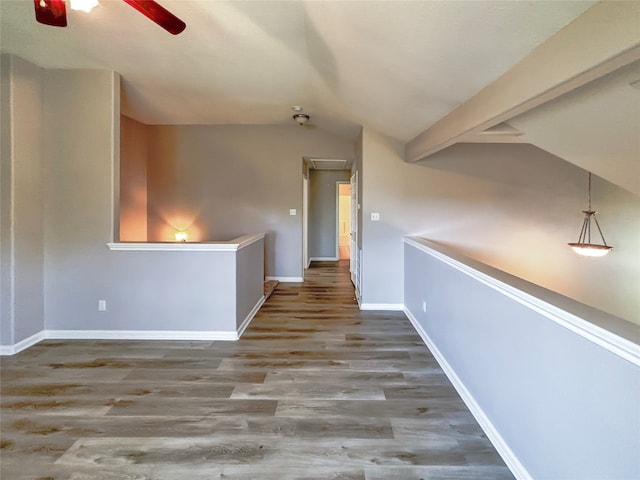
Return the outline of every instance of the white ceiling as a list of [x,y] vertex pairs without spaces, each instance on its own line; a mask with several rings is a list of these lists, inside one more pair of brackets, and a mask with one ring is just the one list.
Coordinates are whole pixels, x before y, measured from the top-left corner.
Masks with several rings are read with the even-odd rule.
[[68,10],[68,28],[49,27],[35,23],[32,0],[0,0],[0,49],[47,68],[103,68],[120,72],[123,82],[123,113],[147,124],[279,124],[291,122],[291,106],[302,105],[317,127],[354,139],[363,124],[403,141],[413,138],[511,68],[537,46],[589,8],[594,1],[247,1],[163,0],[159,2],[187,23],[184,33],[172,37],[120,0],[101,0],[101,5],[89,14]]
[[636,62],[510,120],[509,124],[524,132],[522,139],[602,177],[640,196],[640,90],[630,85],[640,79],[640,62]]

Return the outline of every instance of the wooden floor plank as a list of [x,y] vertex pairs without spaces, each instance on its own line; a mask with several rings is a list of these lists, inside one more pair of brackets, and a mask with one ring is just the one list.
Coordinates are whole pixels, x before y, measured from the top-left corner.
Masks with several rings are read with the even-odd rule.
[[360,311],[354,297],[347,262],[315,262],[305,275],[305,283],[280,283],[238,342],[156,341],[46,341],[14,356],[1,358],[0,383],[0,476],[4,479],[102,479],[207,480],[215,478],[251,480],[391,480],[514,479],[405,316],[400,312]]

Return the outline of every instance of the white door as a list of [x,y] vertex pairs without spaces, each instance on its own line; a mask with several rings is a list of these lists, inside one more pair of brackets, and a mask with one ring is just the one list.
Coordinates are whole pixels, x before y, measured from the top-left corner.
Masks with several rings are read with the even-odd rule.
[[303,270],[302,275],[304,278],[304,270],[308,268],[309,264],[308,247],[308,181],[307,177],[303,176],[303,210],[302,214],[303,228]]
[[351,201],[350,232],[351,236],[350,253],[350,267],[351,279],[356,291],[356,297],[359,298],[359,258],[357,245],[358,243],[358,173],[357,170],[351,178]]

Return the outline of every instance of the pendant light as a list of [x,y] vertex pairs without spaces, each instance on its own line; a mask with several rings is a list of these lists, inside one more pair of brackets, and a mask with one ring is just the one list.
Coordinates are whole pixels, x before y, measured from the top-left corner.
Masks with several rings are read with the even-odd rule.
[[[606,255],[613,247],[607,245],[596,216],[597,212],[592,210],[591,201],[591,179],[592,175],[589,171],[588,182],[588,210],[582,212],[585,214],[578,241],[574,243],[568,243],[577,254],[592,257],[600,257]],[[591,222],[592,218],[596,226],[602,241],[602,244],[591,243]]]

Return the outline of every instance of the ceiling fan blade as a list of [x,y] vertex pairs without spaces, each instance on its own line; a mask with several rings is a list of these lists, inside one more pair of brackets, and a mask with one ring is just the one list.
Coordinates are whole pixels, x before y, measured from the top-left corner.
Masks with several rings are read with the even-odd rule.
[[67,27],[66,9],[65,0],[33,0],[34,2],[35,14],[37,22],[47,25],[58,27]]
[[186,24],[181,20],[156,2],[152,0],[122,0],[128,4],[173,35],[176,35],[180,33],[186,28]]

